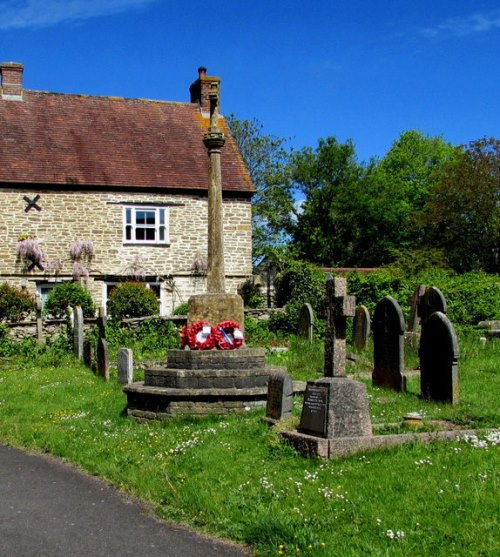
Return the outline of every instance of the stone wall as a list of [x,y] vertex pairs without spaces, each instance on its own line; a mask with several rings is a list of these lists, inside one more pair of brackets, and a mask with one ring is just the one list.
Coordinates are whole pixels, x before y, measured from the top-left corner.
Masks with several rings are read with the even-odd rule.
[[[126,276],[138,256],[143,262],[142,269],[146,275],[163,277],[172,276],[174,280],[172,294],[166,293],[167,311],[193,294],[205,292],[205,277],[195,277],[191,271],[196,255],[207,256],[207,197],[203,195],[181,195],[156,193],[74,192],[59,192],[47,189],[2,189],[2,203],[0,207],[0,232],[2,236],[0,247],[0,280],[6,280],[19,287],[23,278],[28,278],[27,288],[34,293],[36,282],[54,278],[53,274],[36,269],[28,273],[16,257],[16,247],[20,236],[27,235],[35,237],[45,252],[49,261],[62,260],[63,266],[58,276],[63,280],[70,280],[73,264],[69,256],[70,243],[77,240],[91,240],[95,247],[88,287],[98,305],[102,304],[103,292],[102,277],[106,275]],[[225,266],[228,292],[235,292],[238,285],[251,273],[251,206],[249,198],[226,198],[223,204],[224,216]],[[167,208],[169,216],[168,232],[171,243],[165,245],[128,245],[123,243],[123,217],[124,205],[145,204],[173,204]],[[24,195],[32,199],[38,194],[41,212],[33,208],[26,213]]]

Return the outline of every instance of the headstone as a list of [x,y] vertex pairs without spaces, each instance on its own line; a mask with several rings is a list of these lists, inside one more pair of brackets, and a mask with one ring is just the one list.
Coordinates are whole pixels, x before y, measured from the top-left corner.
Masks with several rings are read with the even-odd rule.
[[118,381],[120,385],[128,384],[133,382],[133,351],[130,349],[123,348],[118,350],[117,362],[118,374]]
[[370,334],[370,315],[368,309],[363,305],[356,308],[353,324],[353,346],[359,350],[362,350],[366,348]]
[[421,376],[421,393],[424,398],[436,401],[457,404],[459,400],[458,368],[459,350],[458,342],[454,328],[447,316],[441,312],[434,312],[423,324],[419,351]]
[[355,315],[355,296],[347,296],[347,282],[345,278],[336,278],[330,277],[327,281],[326,286],[327,308],[327,320],[325,336],[325,348],[324,375],[327,377],[346,377],[345,367],[346,357],[346,318]]
[[427,288],[423,297],[419,308],[420,312],[421,322],[422,324],[434,313],[438,311],[444,314],[447,314],[447,305],[445,297],[439,289],[434,287]]
[[106,339],[106,325],[107,321],[106,310],[105,308],[101,306],[98,310],[98,314],[97,323],[99,339],[100,338]]
[[426,289],[425,285],[420,284],[416,288],[413,294],[409,300],[410,308],[410,312],[408,322],[407,330],[410,332],[417,332],[420,319],[420,314],[419,309],[422,302],[422,299],[425,293]]
[[291,376],[285,373],[276,373],[269,376],[266,410],[266,417],[275,420],[279,420],[288,418],[292,416],[293,406],[293,382]]
[[83,360],[83,352],[84,328],[83,312],[81,307],[78,304],[73,311],[74,318],[73,333],[73,338],[74,354],[79,360]]
[[377,305],[374,313],[373,322],[374,357],[374,370],[372,374],[372,382],[374,386],[389,388],[399,391],[404,390],[404,381],[403,377],[404,367],[404,338],[405,324],[403,315],[400,307],[396,300],[390,296],[386,296]]
[[95,352],[93,343],[89,340],[85,339],[83,345],[83,361],[86,366],[90,368],[93,366],[95,357]]
[[99,337],[97,345],[97,363],[96,367],[97,375],[104,378],[107,381],[109,381],[109,352],[107,342],[105,339]]
[[302,307],[299,314],[299,335],[310,342],[312,342],[313,338],[314,315],[314,311],[312,307],[309,303],[305,303]]
[[41,298],[39,293],[37,292],[35,296],[36,320],[37,342],[38,345],[45,345],[45,338],[43,332],[42,309]]
[[299,432],[319,437],[325,437],[331,439],[343,437],[371,436],[372,432],[366,386],[362,383],[343,377],[333,377],[307,383],[302,414],[299,428]]

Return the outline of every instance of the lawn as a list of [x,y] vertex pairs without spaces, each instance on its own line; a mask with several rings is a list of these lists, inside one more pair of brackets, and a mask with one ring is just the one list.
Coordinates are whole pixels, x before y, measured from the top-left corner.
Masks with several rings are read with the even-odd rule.
[[[369,556],[492,556],[500,554],[498,489],[499,433],[479,434],[466,440],[412,445],[328,461],[305,459],[280,441],[279,435],[261,422],[259,411],[227,418],[177,419],[161,423],[139,423],[124,417],[125,398],[116,382],[115,374],[107,384],[68,356],[58,354],[0,359],[0,442],[56,455],[155,505],[158,515],[166,520],[185,523],[201,531],[245,544],[257,555]],[[437,420],[471,428],[492,428],[500,426],[500,342],[491,340],[483,347],[474,333],[460,338],[460,405],[454,406],[425,402],[418,397],[418,381],[412,378],[408,394],[398,394],[369,386],[370,408],[374,425],[399,423],[408,411],[423,412],[429,428]],[[294,340],[288,353],[269,355],[271,363],[288,365],[295,378],[315,378],[321,371],[321,345],[309,346]],[[367,350],[350,370],[369,385],[370,354]],[[296,416],[300,410],[300,399],[296,399]]]

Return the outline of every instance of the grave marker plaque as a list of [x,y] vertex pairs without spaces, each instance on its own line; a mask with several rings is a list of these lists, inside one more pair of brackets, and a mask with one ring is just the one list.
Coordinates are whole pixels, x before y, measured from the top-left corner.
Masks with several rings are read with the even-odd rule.
[[117,360],[118,376],[118,381],[120,385],[128,384],[133,382],[133,350],[124,348],[118,350]]
[[99,338],[97,345],[97,374],[102,377],[107,381],[109,381],[109,352],[107,342],[104,338]]
[[314,381],[308,381],[306,388],[302,412],[299,429],[300,432],[321,437],[327,437],[328,431],[328,408],[330,388],[330,382],[322,383]]
[[266,410],[266,417],[274,420],[278,420],[290,417],[292,416],[293,404],[293,382],[290,375],[283,373],[275,373],[269,377]]
[[94,352],[95,352],[93,343],[89,340],[84,340],[83,349],[83,359],[84,363],[87,367],[92,368],[94,361]]
[[442,292],[437,287],[430,287],[426,289],[420,305],[420,310],[421,322],[422,324],[434,313],[438,311],[444,314],[447,314],[447,302]]

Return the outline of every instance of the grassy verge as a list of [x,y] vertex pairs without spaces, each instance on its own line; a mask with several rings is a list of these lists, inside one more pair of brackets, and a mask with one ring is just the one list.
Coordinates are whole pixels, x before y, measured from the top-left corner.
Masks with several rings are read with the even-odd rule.
[[[500,553],[498,537],[498,447],[493,439],[414,445],[329,461],[307,460],[279,442],[278,435],[260,422],[260,413],[250,413],[241,417],[173,420],[166,423],[139,424],[122,416],[126,400],[115,381],[105,384],[69,357],[44,357],[0,359],[0,441],[14,445],[47,452],[69,460],[88,472],[99,475],[119,487],[155,504],[160,517],[186,523],[211,534],[225,537],[250,545],[257,555],[378,556],[492,556]],[[473,338],[461,342],[461,404],[454,408],[420,401],[414,381],[408,394],[398,395],[370,387],[370,405],[374,424],[397,421],[408,411],[423,411],[428,419],[442,419],[474,426],[499,426],[499,341],[490,342],[483,350]],[[290,365],[293,374],[305,378],[317,372],[318,348],[292,344],[291,353],[272,357]],[[361,378],[368,366],[361,359],[354,369]]]

